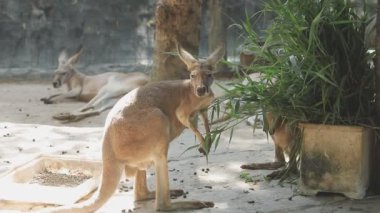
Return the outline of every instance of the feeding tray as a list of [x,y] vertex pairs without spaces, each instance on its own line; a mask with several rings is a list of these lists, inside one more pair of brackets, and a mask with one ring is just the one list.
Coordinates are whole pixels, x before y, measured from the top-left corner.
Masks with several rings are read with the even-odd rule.
[[97,186],[102,167],[102,163],[99,161],[76,158],[57,156],[50,156],[44,155],[38,157],[31,161],[25,164],[15,168],[0,178],[0,200],[33,203],[39,203],[63,205],[73,204],[94,190]]

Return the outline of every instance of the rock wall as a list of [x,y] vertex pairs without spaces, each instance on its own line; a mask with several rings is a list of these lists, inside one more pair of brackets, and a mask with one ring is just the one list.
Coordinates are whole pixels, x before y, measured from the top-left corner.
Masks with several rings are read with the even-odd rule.
[[79,65],[84,66],[100,64],[136,64],[142,59],[148,59],[152,51],[151,41],[152,37],[151,28],[146,24],[153,17],[154,0],[33,0],[0,0],[0,72],[7,73],[16,71],[19,75],[38,70],[51,70],[56,67],[58,56],[62,50],[66,49],[69,54],[73,53],[82,44],[84,49]]

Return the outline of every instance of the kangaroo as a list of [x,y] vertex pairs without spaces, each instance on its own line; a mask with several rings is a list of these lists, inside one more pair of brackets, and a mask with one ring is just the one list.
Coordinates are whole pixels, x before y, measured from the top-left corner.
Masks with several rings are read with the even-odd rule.
[[[135,176],[134,197],[135,201],[155,199],[155,210],[160,211],[209,208],[214,206],[214,202],[192,201],[185,201],[171,202],[170,195],[183,195],[183,190],[169,190],[168,164],[167,157],[169,145],[172,140],[180,135],[185,128],[191,128],[200,142],[200,148],[207,152],[204,138],[192,122],[193,118],[200,112],[206,117],[205,109],[210,105],[214,98],[212,87],[214,67],[224,54],[224,47],[220,47],[205,59],[196,59],[184,49],[177,47],[179,57],[185,63],[190,74],[190,79],[155,82],[150,83],[134,90],[121,98],[111,110],[106,120],[102,151],[103,167],[101,184],[95,196],[88,201],[69,207],[60,207],[49,212],[93,212],[100,208],[112,195],[116,189],[123,172],[128,176]],[[146,170],[151,165],[155,167],[156,181],[156,191],[149,191],[146,182]]]
[[[293,147],[293,142],[294,136],[284,119],[277,117],[271,112],[267,112],[265,118],[268,128],[267,130],[271,136],[275,146],[275,159],[273,162],[261,163],[256,163],[246,164],[241,166],[242,169],[250,169],[254,170],[263,169],[277,169],[283,167],[286,163],[285,156],[289,157]],[[268,175],[269,178],[274,178],[282,173],[280,172],[274,172]]]
[[[286,161],[285,157],[290,157],[290,154],[293,148],[293,144],[294,134],[290,129],[287,124],[285,120],[271,112],[268,112],[263,115],[265,131],[268,132],[273,140],[275,148],[275,158],[273,162],[258,163],[254,163],[241,165],[241,169],[247,169],[256,170],[265,169],[272,170],[280,168],[286,165]],[[225,115],[211,122],[211,124],[215,124],[220,123],[227,121],[231,118],[230,114],[225,114]],[[251,81],[255,81],[260,78],[260,74],[256,73],[253,73],[246,77],[251,79]],[[276,171],[266,176],[270,178],[278,177],[281,173],[281,171]],[[249,81],[244,80],[242,85],[246,85]]]
[[149,77],[142,73],[136,72],[128,73],[108,72],[101,74],[90,76],[88,76],[78,71],[74,66],[78,61],[82,52],[82,47],[74,55],[68,58],[66,52],[61,53],[58,59],[58,68],[55,70],[53,80],[53,87],[58,88],[65,84],[67,85],[68,92],[61,94],[56,94],[46,98],[40,98],[46,104],[50,104],[67,99],[73,99],[88,102],[87,104],[74,112],[70,113],[60,113],[53,116],[53,118],[60,120],[73,121],[77,121],[86,117],[100,114],[101,112],[111,108],[117,101],[121,97],[137,87],[144,85],[148,82]]

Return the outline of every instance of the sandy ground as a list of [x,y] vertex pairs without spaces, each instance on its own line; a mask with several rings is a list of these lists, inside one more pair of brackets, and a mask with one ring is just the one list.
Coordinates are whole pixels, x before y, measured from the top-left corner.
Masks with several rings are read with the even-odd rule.
[[[210,155],[208,161],[193,149],[182,154],[186,149],[196,143],[193,134],[186,130],[183,134],[172,143],[169,152],[169,170],[171,188],[180,188],[189,193],[184,197],[177,198],[177,200],[202,200],[215,202],[215,208],[187,212],[235,213],[254,212],[380,212],[380,197],[370,196],[363,200],[351,200],[339,195],[326,194],[319,196],[304,197],[297,194],[297,186],[293,184],[287,184],[279,185],[277,181],[265,181],[264,176],[270,171],[244,171],[239,168],[241,164],[249,162],[263,162],[272,160],[274,149],[271,141],[267,140],[266,135],[260,131],[253,133],[250,127],[243,125],[235,130],[233,140],[228,144],[229,134],[223,135],[217,150]],[[48,154],[95,159],[100,159],[102,128],[107,112],[99,116],[89,118],[76,123],[63,124],[50,118],[53,114],[73,110],[83,105],[83,103],[69,102],[50,105],[45,105],[38,100],[56,92],[48,83],[0,83],[0,176],[9,171],[17,165],[27,162],[41,154]],[[127,192],[118,190],[111,199],[99,212],[126,212],[130,211],[138,213],[154,212],[154,201],[134,203],[132,190]],[[39,206],[30,204],[9,202],[0,199],[0,212],[38,211]],[[254,181],[246,183],[239,175],[243,172],[248,172]],[[148,174],[148,182],[152,189],[154,185],[154,171],[150,170]],[[133,181],[120,183],[131,187]]]

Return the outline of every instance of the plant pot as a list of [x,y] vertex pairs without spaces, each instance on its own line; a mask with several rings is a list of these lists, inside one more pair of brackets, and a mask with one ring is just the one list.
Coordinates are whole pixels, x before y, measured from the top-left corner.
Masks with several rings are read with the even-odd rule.
[[303,132],[302,145],[300,159],[301,159],[300,174],[301,174],[299,186],[300,193],[306,195],[314,195],[320,192],[342,193],[347,197],[354,199],[362,199],[365,195],[369,185],[370,175],[370,148],[374,139],[374,134],[372,130],[368,128],[353,126],[319,125],[317,124],[301,124],[300,128]]

